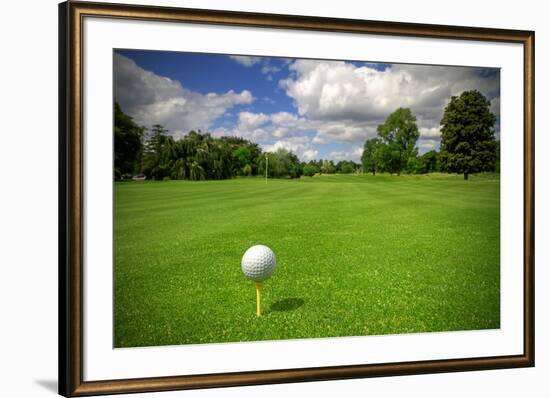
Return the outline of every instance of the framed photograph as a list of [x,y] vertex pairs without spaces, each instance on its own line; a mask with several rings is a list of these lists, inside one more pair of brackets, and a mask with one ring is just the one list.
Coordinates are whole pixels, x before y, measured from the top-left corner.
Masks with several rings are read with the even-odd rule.
[[59,162],[59,393],[65,396],[78,396],[534,366],[534,32],[511,30],[80,2],[69,1],[59,5]]

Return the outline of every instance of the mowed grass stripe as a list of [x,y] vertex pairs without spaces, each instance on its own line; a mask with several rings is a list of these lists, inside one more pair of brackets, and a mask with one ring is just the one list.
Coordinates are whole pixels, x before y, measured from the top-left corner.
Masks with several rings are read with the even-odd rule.
[[[323,176],[298,180],[282,180],[240,179],[225,181],[189,182],[182,181],[115,185],[115,343],[117,347],[321,337],[494,328],[499,328],[499,207],[498,180],[475,178],[465,182],[455,175],[431,178],[375,176]],[[272,247],[278,258],[278,270],[264,288],[264,317],[256,319],[253,285],[240,272],[240,259],[246,248],[260,242]]]

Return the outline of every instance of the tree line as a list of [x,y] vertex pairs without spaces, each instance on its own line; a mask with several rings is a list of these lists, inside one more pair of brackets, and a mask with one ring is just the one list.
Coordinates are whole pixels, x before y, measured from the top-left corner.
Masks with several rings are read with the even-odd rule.
[[439,152],[433,150],[418,156],[417,142],[420,136],[415,117],[408,108],[400,108],[388,116],[377,128],[377,137],[370,139],[365,142],[362,158],[363,171],[372,173],[385,172],[392,174],[423,174],[437,171],[463,174],[466,180],[471,173],[500,170],[500,146],[494,135],[495,116],[490,110],[490,103],[478,90],[464,91],[460,96],[453,96],[447,105],[440,123],[441,140]]
[[164,127],[157,124],[148,129],[135,123],[131,117],[124,113],[116,101],[114,105],[114,176],[116,180],[128,179],[139,173],[152,180],[178,179],[193,180],[210,180],[227,179],[239,176],[266,175],[271,178],[296,178],[318,174],[330,174],[371,173],[384,172],[392,174],[424,174],[438,171],[463,174],[466,180],[469,174],[484,171],[499,171],[499,142],[495,140],[493,129],[496,119],[490,111],[490,103],[479,91],[473,90],[452,97],[445,109],[441,123],[441,143],[439,152],[433,150],[418,156],[417,142],[420,136],[415,117],[409,108],[399,108],[388,116],[384,122],[377,127],[377,137],[366,140],[360,164],[350,160],[335,161],[326,159],[303,162],[291,151],[281,148],[274,152],[263,152],[258,144],[239,137],[213,137],[209,134],[193,130],[180,139],[173,138]]
[[157,124],[148,129],[135,123],[130,116],[126,115],[121,109],[119,104],[115,102],[115,135],[114,140],[115,152],[114,167],[116,180],[126,179],[136,175],[143,174],[147,179],[160,180],[170,179],[209,180],[226,179],[238,175],[253,175],[258,173],[259,167],[259,159],[262,151],[258,145],[242,138],[234,137],[225,137],[215,138],[208,134],[204,134],[199,131],[192,131],[180,139],[174,139],[163,126]]
[[299,178],[303,173],[303,167],[295,154],[284,149],[280,149],[273,153],[263,153],[258,144],[239,137],[213,137],[209,134],[193,130],[180,139],[174,139],[163,126],[157,124],[148,129],[135,123],[131,117],[123,112],[116,101],[114,107],[114,153],[114,180],[128,179],[135,175],[144,175],[147,179],[158,180],[176,179],[193,180],[212,180],[227,179],[239,176],[264,175],[267,161],[269,178]]
[[269,178],[298,178],[303,175],[310,176],[320,173],[330,174],[335,173],[355,173],[361,171],[361,164],[346,160],[335,163],[331,160],[313,160],[309,162],[300,162],[299,158],[291,151],[281,148],[273,152],[263,152],[257,143],[238,137],[213,137],[209,134],[193,130],[180,139],[174,139],[163,126],[156,124],[149,129],[135,123],[131,117],[123,112],[119,104],[115,101],[114,108],[114,176],[115,180],[129,179],[136,175],[144,175],[147,179],[158,180],[178,179],[191,180],[212,180],[227,179],[239,176],[263,176],[267,173]]

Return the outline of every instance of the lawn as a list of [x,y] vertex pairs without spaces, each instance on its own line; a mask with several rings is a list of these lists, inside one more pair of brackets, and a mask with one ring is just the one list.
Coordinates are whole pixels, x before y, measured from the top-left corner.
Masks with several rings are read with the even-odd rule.
[[[298,180],[268,180],[253,178],[200,182],[180,181],[115,183],[115,312],[115,347],[126,347],[343,336],[354,336],[500,328],[499,211],[499,178],[494,175],[472,175],[467,182],[460,176],[435,174],[424,176],[374,176],[340,175],[305,177]],[[265,244],[273,249],[277,257],[277,270],[263,288],[263,317],[256,318],[254,284],[246,279],[239,268],[244,250],[255,244]]]

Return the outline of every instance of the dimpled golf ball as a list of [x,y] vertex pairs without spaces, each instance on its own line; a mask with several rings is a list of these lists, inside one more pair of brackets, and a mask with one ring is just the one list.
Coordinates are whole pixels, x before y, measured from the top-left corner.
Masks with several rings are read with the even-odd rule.
[[250,279],[256,282],[260,282],[264,281],[270,277],[274,271],[276,266],[276,258],[272,250],[268,247],[264,245],[256,245],[249,248],[243,255],[241,264],[243,273]]

